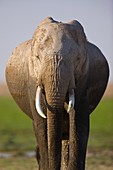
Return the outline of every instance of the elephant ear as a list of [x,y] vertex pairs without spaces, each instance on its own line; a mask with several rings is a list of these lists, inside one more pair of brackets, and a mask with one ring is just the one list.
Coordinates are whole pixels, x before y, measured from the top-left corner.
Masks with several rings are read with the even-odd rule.
[[79,102],[80,97],[86,93],[88,77],[89,60],[88,56],[87,55],[87,41],[86,36],[84,32],[84,30],[82,26],[78,21],[74,20],[68,23],[69,25],[70,23],[70,32],[72,36],[73,39],[78,47],[78,54],[79,55],[75,56],[75,63],[74,67],[75,73],[75,78],[76,92],[77,97],[76,95],[76,97],[78,101],[76,102]]
[[15,48],[12,53],[7,63],[6,68],[6,81],[10,92],[12,96],[18,105],[23,111],[24,112],[31,118],[32,118],[29,101],[28,100],[28,93],[27,89],[28,77],[28,62],[31,52],[31,41],[33,40],[29,40],[23,43],[22,43]]
[[87,92],[89,100],[90,109],[90,113],[95,109],[102,97],[106,88],[108,82],[109,74],[109,69],[108,64],[106,59],[98,47],[95,46],[95,45],[88,42],[87,43],[87,53],[89,60],[89,73],[88,88]]
[[72,32],[72,36],[75,41],[80,45],[84,45],[86,42],[86,36],[82,25],[76,20],[73,20],[67,23],[70,24],[71,28],[70,26]]

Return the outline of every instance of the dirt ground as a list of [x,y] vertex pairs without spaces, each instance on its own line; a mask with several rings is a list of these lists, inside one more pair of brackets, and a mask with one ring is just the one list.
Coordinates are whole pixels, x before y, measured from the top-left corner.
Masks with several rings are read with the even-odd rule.
[[[105,151],[97,152],[88,152],[87,156],[86,165],[86,170],[113,170],[113,153],[112,151],[104,150]],[[14,169],[21,170],[38,170],[38,166],[36,160],[34,156],[32,157],[18,156],[14,156],[16,157],[7,158],[3,159],[5,158],[0,158],[0,170],[16,170]]]

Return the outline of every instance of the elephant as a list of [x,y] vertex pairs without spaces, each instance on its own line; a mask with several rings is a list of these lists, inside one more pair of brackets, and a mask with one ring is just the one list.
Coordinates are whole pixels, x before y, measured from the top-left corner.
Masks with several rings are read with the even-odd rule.
[[34,33],[32,38],[16,47],[8,61],[6,67],[6,80],[10,93],[20,108],[32,119],[34,132],[37,140],[37,147],[36,156],[40,170],[85,170],[85,162],[90,126],[90,115],[99,103],[103,95],[107,85],[109,77],[109,67],[106,59],[98,47],[88,41],[82,25],[76,20],[65,23],[56,21],[51,17],[47,17],[39,24]]

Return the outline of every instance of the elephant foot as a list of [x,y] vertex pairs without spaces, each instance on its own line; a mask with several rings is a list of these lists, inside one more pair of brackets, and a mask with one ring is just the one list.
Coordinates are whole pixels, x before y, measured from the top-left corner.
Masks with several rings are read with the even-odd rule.
[[67,170],[68,166],[69,154],[69,140],[62,140],[62,153],[61,166],[61,170]]

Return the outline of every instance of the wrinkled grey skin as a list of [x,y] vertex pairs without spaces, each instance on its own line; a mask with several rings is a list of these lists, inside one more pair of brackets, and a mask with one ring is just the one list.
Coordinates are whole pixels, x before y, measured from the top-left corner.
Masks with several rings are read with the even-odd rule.
[[[37,27],[32,39],[21,44],[14,50],[6,66],[6,78],[9,89],[14,99],[19,106],[32,120],[35,133],[38,145],[37,153],[37,157],[40,169],[41,170],[60,170],[61,165],[63,169],[74,170],[76,169],[81,170],[85,170],[85,160],[87,144],[89,132],[89,115],[97,106],[105,90],[108,80],[109,74],[109,70],[107,62],[100,50],[94,45],[87,41],[83,28],[79,22],[75,20],[68,23],[63,23],[55,21],[52,18],[48,17]],[[47,119],[43,119],[37,112],[35,106],[35,102],[36,90],[39,85],[43,92],[41,100],[43,111],[47,117]],[[70,91],[74,88],[75,96],[75,108],[68,114],[64,108],[64,102],[68,103]],[[62,166],[61,163],[61,150],[62,150],[64,157],[62,155]],[[61,146],[62,139],[64,141],[62,147]],[[69,142],[69,148],[67,147]]]

